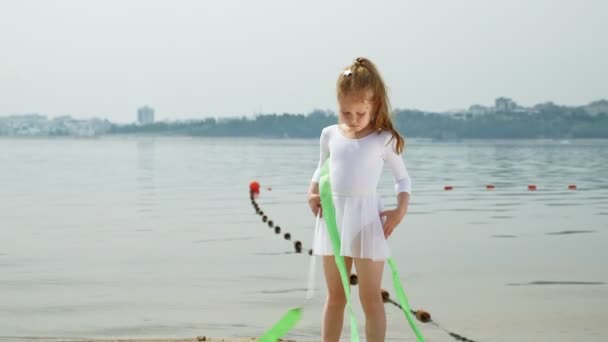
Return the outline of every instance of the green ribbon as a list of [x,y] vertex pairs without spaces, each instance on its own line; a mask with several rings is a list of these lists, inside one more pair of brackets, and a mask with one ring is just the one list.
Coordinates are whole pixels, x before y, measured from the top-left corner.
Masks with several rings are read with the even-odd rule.
[[274,342],[278,341],[281,337],[288,333],[297,323],[301,319],[302,315],[302,309],[298,307],[290,310],[270,329],[261,337],[260,337],[258,341],[263,342]]
[[[340,247],[341,243],[337,229],[336,219],[329,176],[329,158],[324,164],[321,170],[321,176],[319,186],[322,208],[323,206],[323,214],[331,241],[337,265],[340,272],[347,299],[347,303],[351,319],[351,341],[358,341],[358,337],[356,321],[350,305],[350,292],[348,276],[346,270],[344,257],[340,255]],[[402,309],[410,326],[417,338],[418,342],[425,342],[424,338],[416,325],[398,274],[396,264],[392,258],[388,258],[387,262],[390,266],[394,287]]]
[[331,186],[329,176],[329,158],[321,168],[319,188],[323,217],[325,221],[332,245],[336,263],[340,274],[347,301],[347,309],[350,317],[351,337],[351,342],[359,342],[359,337],[356,319],[352,309],[350,298],[350,284],[344,257],[340,254],[341,248],[341,244],[336,221],[335,208],[333,202]]
[[[321,175],[319,185],[319,190],[323,214],[331,241],[336,263],[340,274],[347,301],[347,307],[350,319],[351,335],[351,342],[359,342],[359,337],[356,319],[351,307],[350,296],[350,287],[349,276],[347,272],[344,257],[340,255],[341,245],[339,234],[337,228],[335,209],[333,202],[333,198],[329,176],[329,158],[321,168]],[[301,308],[294,308],[289,311],[270,329],[258,340],[261,342],[275,342],[290,331],[301,318]],[[390,266],[394,287],[403,312],[410,326],[417,338],[418,342],[426,342],[416,325],[398,274],[396,265],[392,258],[388,258],[387,262]]]
[[417,338],[418,342],[424,342],[425,340],[418,328],[413,317],[412,312],[410,307],[401,282],[398,274],[396,264],[392,258],[388,258],[388,263],[391,269],[392,278],[394,287],[403,312],[410,326]]

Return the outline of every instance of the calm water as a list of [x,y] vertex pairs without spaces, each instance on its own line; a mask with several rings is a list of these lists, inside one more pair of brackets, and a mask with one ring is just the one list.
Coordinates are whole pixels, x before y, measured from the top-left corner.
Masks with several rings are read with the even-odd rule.
[[[318,140],[146,138],[131,137],[90,140],[0,139],[0,337],[0,341],[21,337],[123,337],[258,336],[290,307],[304,305],[305,317],[291,336],[304,340],[318,339],[324,291],[319,269],[316,298],[304,301],[309,258],[292,252],[292,244],[271,232],[254,212],[248,198],[248,183],[255,178],[264,187],[258,202],[271,219],[309,248],[314,222],[306,203],[306,191],[318,157]],[[608,141],[483,141],[440,143],[411,139],[405,157],[414,184],[410,212],[390,240],[392,250],[413,308],[425,308],[446,328],[479,341],[568,341],[578,337],[591,342],[608,340],[608,178]],[[387,307],[389,339],[414,341],[402,315],[394,307]],[[387,208],[395,204],[390,173],[386,170],[379,189]],[[422,325],[422,331],[434,341],[452,341],[437,328]],[[534,284],[539,281],[587,282],[583,284]],[[389,276],[385,271],[384,287],[394,294]],[[538,192],[527,191],[527,184],[537,184]],[[484,188],[489,182],[497,187],[491,192]],[[567,190],[568,184],[577,184],[578,191]],[[454,186],[454,191],[443,191],[444,184]]]

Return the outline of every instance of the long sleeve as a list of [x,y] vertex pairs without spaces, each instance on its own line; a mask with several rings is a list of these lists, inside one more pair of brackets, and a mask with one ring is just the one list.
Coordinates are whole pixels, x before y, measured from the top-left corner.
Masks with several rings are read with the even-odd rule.
[[395,193],[406,192],[411,194],[411,180],[408,172],[402,157],[397,153],[396,148],[396,139],[392,139],[390,143],[385,145],[383,156],[385,161],[388,165],[392,172],[395,183]]
[[319,162],[318,166],[313,175],[312,182],[319,183],[320,178],[321,168],[329,156],[329,147],[327,133],[327,129],[323,129],[321,133],[320,140],[320,153]]

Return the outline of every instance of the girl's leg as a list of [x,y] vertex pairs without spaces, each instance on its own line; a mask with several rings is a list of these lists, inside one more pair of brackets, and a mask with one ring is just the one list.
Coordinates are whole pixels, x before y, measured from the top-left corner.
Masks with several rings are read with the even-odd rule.
[[366,318],[366,338],[367,342],[382,342],[385,340],[386,326],[386,317],[381,292],[381,287],[382,275],[384,267],[384,261],[375,261],[368,259],[355,258],[354,261],[357,272],[360,299]]
[[[335,342],[339,341],[343,325],[343,319],[346,302],[346,298],[339,271],[336,264],[334,256],[323,256],[323,266],[328,292],[326,303],[324,308],[322,332],[322,342]],[[352,267],[352,258],[348,257],[344,257],[346,265],[347,271],[349,275]]]

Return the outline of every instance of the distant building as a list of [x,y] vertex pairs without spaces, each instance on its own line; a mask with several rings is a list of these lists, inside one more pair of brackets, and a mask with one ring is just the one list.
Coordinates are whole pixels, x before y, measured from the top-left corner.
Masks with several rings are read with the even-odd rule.
[[500,112],[512,112],[518,107],[516,102],[509,98],[502,97],[498,97],[500,98],[495,99],[495,111]]
[[141,125],[145,125],[154,123],[155,118],[154,117],[155,113],[154,109],[148,106],[144,106],[144,107],[139,108],[137,112],[137,122]]
[[484,106],[476,104],[471,106],[470,106],[467,112],[468,114],[477,115],[482,115],[491,112],[490,108],[488,108]]
[[535,112],[546,112],[555,111],[560,109],[560,107],[554,103],[549,101],[549,102],[540,103],[533,106],[532,109]]
[[603,99],[601,100],[595,101],[591,103],[584,107],[585,111],[591,115],[597,115],[602,113],[607,114],[608,114],[608,101]]
[[111,129],[112,125],[108,120],[102,119],[75,119],[70,116],[62,116],[50,119],[45,116],[32,114],[26,115],[16,115],[5,117],[0,117],[0,136],[4,135],[13,136],[67,136],[90,137],[96,136],[108,133]]

